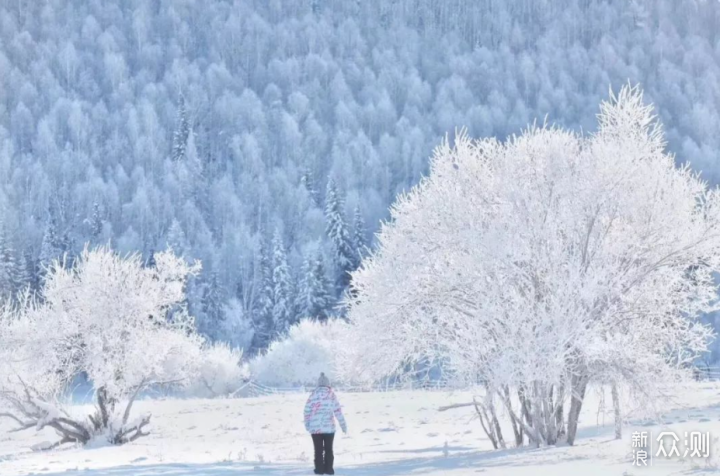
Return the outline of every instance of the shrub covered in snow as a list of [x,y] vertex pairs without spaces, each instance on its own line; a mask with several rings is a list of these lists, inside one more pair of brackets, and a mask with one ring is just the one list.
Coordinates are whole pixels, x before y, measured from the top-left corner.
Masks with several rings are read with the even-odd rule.
[[342,334],[347,328],[347,324],[339,320],[332,320],[325,322],[320,322],[312,320],[304,320],[292,327],[284,339],[274,342],[265,353],[260,355],[250,362],[250,371],[253,379],[263,384],[277,386],[314,385],[320,373],[325,372],[333,383],[339,381],[337,372],[338,342]]
[[[200,268],[190,265],[170,252],[155,254],[156,266],[145,268],[138,254],[123,258],[105,247],[92,250],[86,249],[70,268],[57,261],[49,268],[40,299],[26,297],[19,306],[3,308],[0,319],[0,406],[11,409],[0,416],[15,421],[18,429],[52,427],[61,437],[60,443],[71,442],[86,443],[96,437],[106,438],[113,444],[126,443],[146,434],[143,430],[149,422],[149,415],[130,419],[133,402],[145,388],[157,385],[186,385],[196,373],[203,340],[194,330],[193,321],[182,306],[186,278]],[[82,372],[92,384],[95,394],[96,411],[87,418],[73,419],[61,408],[59,394]]]
[[212,398],[231,394],[239,389],[249,377],[248,365],[242,363],[243,349],[233,348],[229,344],[221,342],[205,346],[202,350],[197,368],[197,373],[187,391],[187,395]]

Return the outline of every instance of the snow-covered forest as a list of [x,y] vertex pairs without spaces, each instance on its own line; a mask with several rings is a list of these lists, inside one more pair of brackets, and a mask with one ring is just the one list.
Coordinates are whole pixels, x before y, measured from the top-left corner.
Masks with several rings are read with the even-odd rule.
[[202,272],[189,280],[187,302],[202,334],[246,348],[260,349],[303,317],[323,319],[338,314],[337,303],[359,261],[398,193],[412,187],[427,172],[429,155],[446,133],[465,126],[472,137],[503,137],[542,117],[573,129],[595,130],[597,105],[611,87],[640,82],[665,127],[669,148],[713,184],[720,182],[720,29],[720,3],[712,1],[592,0],[447,0],[140,1],[110,2],[71,0],[40,2],[21,0],[0,3],[0,293],[9,299],[27,285],[38,289],[49,262],[66,253],[71,264],[87,243],[140,254],[145,263],[170,246],[179,256],[202,261]]

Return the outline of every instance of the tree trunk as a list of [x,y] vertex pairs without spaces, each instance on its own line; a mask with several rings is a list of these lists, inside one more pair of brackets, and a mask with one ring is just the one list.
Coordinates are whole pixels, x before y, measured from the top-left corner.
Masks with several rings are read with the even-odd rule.
[[473,403],[477,413],[480,420],[481,425],[488,438],[493,446],[494,449],[498,449],[498,442],[495,435],[493,426],[487,414],[485,407],[479,404],[473,399]]
[[[521,424],[517,421],[514,412],[509,412],[515,440],[515,446],[519,447],[523,445],[523,430]],[[512,403],[510,399],[510,392],[508,386],[504,386],[502,389],[501,397],[507,408],[512,408]]]
[[502,449],[506,449],[507,447],[505,443],[499,423],[495,409],[492,394],[490,394],[488,406],[492,420],[492,423],[498,444]]
[[583,403],[588,381],[588,376],[584,374],[582,375],[574,375],[571,379],[571,404],[568,416],[567,435],[567,441],[569,445],[573,445],[576,437],[579,416]]
[[565,386],[563,383],[559,388],[556,397],[556,406],[555,413],[556,425],[558,433],[558,441],[566,436],[564,416],[564,406]]
[[622,418],[620,404],[618,388],[616,383],[613,383],[611,392],[614,412],[615,426],[615,439],[622,439]]

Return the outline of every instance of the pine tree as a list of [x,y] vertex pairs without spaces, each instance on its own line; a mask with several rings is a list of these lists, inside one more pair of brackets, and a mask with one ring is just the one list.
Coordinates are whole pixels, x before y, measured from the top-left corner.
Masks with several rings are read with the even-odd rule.
[[220,335],[224,318],[223,306],[225,301],[225,297],[221,283],[217,272],[213,271],[204,287],[202,299],[202,308],[204,319],[202,331],[206,334],[213,338],[218,338]]
[[335,264],[337,271],[337,282],[338,292],[342,292],[346,288],[349,283],[349,272],[354,269],[356,262],[356,254],[353,249],[350,235],[343,212],[344,205],[344,201],[333,180],[329,179],[327,186],[325,201],[326,233],[331,242],[333,247]]
[[273,306],[272,309],[273,337],[281,334],[288,330],[295,320],[292,278],[287,260],[287,255],[279,227],[274,234],[272,245],[272,283],[273,287],[272,302]]
[[366,235],[366,228],[364,219],[359,206],[355,206],[353,225],[353,246],[357,254],[355,266],[358,267],[363,258],[367,248]]
[[306,168],[301,178],[301,183],[307,191],[315,205],[319,204],[318,190],[315,187],[314,178],[313,180],[312,172]]
[[0,220],[0,297],[2,300],[9,299],[13,297],[17,288],[16,280],[18,273],[15,253],[4,222]]
[[257,267],[255,280],[258,287],[258,294],[253,315],[253,324],[254,334],[251,346],[254,352],[259,351],[267,347],[272,339],[273,331],[272,319],[273,297],[272,271],[271,266],[270,246],[264,232],[260,230],[259,234],[261,237],[258,255]]
[[37,290],[37,284],[35,278],[35,274],[33,273],[34,267],[33,260],[29,249],[24,252],[18,255],[18,259],[17,274],[15,280],[15,285],[16,292],[21,292],[28,288],[32,290]]
[[91,217],[89,221],[90,227],[90,234],[93,240],[97,240],[100,236],[102,232],[103,228],[103,218],[101,210],[98,202],[93,202],[93,212]]
[[145,262],[144,266],[148,268],[152,268],[156,266],[155,254],[156,252],[154,248],[150,248],[147,258]]
[[167,244],[168,248],[172,249],[177,256],[187,257],[189,251],[189,247],[185,233],[181,225],[177,219],[174,218],[167,233]]
[[190,130],[190,126],[187,115],[184,96],[181,95],[179,104],[175,131],[173,135],[172,154],[172,160],[176,162],[182,160],[185,156],[188,138]]
[[38,263],[38,268],[37,272],[39,276],[44,276],[45,270],[52,262],[52,261],[61,257],[64,251],[61,238],[58,235],[58,229],[56,220],[54,214],[49,213],[47,222],[42,241]]
[[331,285],[328,281],[322,256],[318,251],[316,256],[306,258],[303,265],[302,274],[302,278],[296,306],[300,317],[305,318],[309,318],[324,321],[328,318],[328,308],[330,307],[332,300],[329,290]]
[[200,193],[204,186],[205,180],[203,167],[197,150],[195,133],[190,129],[186,138],[184,154],[179,160],[177,173],[182,189],[183,196],[186,198],[191,198],[196,201],[200,198]]

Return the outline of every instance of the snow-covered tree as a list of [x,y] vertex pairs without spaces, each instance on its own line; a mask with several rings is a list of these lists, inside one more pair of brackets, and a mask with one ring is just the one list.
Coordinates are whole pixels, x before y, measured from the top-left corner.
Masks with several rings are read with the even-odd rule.
[[294,288],[290,268],[288,264],[285,246],[279,227],[274,234],[272,242],[272,257],[271,261],[272,271],[272,315],[273,331],[274,335],[285,333],[294,323],[295,319],[294,304]]
[[224,294],[224,290],[221,286],[217,272],[211,272],[209,282],[203,284],[202,308],[203,320],[203,327],[199,330],[215,339],[221,337],[220,332],[223,327],[224,315],[224,304],[226,301]]
[[238,298],[232,298],[223,306],[223,316],[222,327],[220,331],[221,338],[232,347],[241,349],[245,352],[251,350],[254,337],[254,327],[251,315],[247,311]]
[[273,307],[273,280],[272,267],[271,246],[265,234],[261,232],[260,244],[256,266],[258,277],[256,280],[259,286],[257,303],[253,313],[253,322],[254,334],[252,344],[252,350],[256,351],[266,348],[274,336],[274,328],[272,315]]
[[190,134],[190,124],[187,113],[184,96],[180,96],[177,114],[175,130],[173,135],[172,146],[172,160],[175,162],[179,162],[185,158],[188,139]]
[[14,295],[18,288],[17,280],[19,276],[19,264],[16,260],[16,255],[7,231],[5,222],[0,220],[0,300],[11,299]]
[[103,215],[99,204],[96,200],[93,204],[92,215],[88,220],[90,231],[90,235],[93,239],[97,240],[100,236],[102,234],[104,222]]
[[343,382],[354,383],[352,376],[339,375],[337,366],[342,365],[338,359],[339,355],[337,347],[341,337],[348,331],[346,322],[339,319],[334,319],[324,322],[305,319],[291,327],[283,338],[273,342],[266,352],[256,357],[249,362],[251,376],[253,380],[266,385],[280,386],[303,385],[314,385],[320,372],[326,373],[332,381],[338,383]]
[[368,245],[366,237],[367,230],[366,229],[365,221],[359,206],[356,206],[354,210],[353,225],[353,245],[357,255],[357,264],[361,261],[367,251]]
[[209,344],[203,347],[200,364],[197,373],[197,377],[194,381],[192,386],[188,388],[186,393],[195,397],[215,398],[220,396],[225,397],[241,388],[249,376],[249,369],[242,362],[243,352],[241,348],[235,348],[226,343],[219,342],[214,344]]
[[[183,300],[185,283],[188,276],[198,271],[200,265],[192,266],[169,252],[155,254],[156,267],[144,267],[139,254],[123,258],[106,248],[86,249],[71,268],[65,268],[59,260],[52,263],[46,276],[40,300],[35,301],[26,296],[20,306],[4,308],[0,328],[0,354],[4,363],[0,370],[0,399],[10,411],[0,415],[14,421],[19,429],[51,427],[62,437],[58,444],[69,442],[86,443],[96,437],[103,437],[115,445],[129,442],[147,434],[144,430],[150,420],[149,414],[131,420],[133,403],[142,390],[155,385],[183,385],[196,374],[202,340],[194,331],[193,320],[179,307]],[[72,380],[82,373],[87,376],[95,391],[95,412],[88,417],[73,417],[59,405],[60,394]],[[172,308],[172,319],[167,317]]]
[[180,257],[185,257],[190,253],[190,249],[185,232],[181,224],[177,219],[173,219],[167,233],[167,247]]
[[52,262],[54,260],[62,256],[65,251],[62,245],[62,241],[58,232],[57,221],[53,213],[49,213],[48,218],[43,235],[38,262],[39,268],[38,273],[42,275],[44,271]]
[[301,183],[308,193],[316,206],[319,202],[318,191],[316,187],[312,172],[307,168],[303,173],[301,177]]
[[344,207],[344,199],[332,178],[328,180],[325,199],[326,234],[332,244],[334,253],[334,259],[336,268],[337,284],[340,290],[345,289],[349,282],[350,277],[349,273],[354,269],[357,263],[356,254],[353,249],[351,235],[345,218]]
[[317,251],[315,255],[307,257],[304,262],[301,272],[302,274],[299,287],[296,306],[300,317],[313,319],[323,321],[327,320],[329,307],[332,300],[330,292],[331,286],[327,277],[322,255]]
[[582,136],[553,127],[530,127],[525,133],[502,142],[495,139],[472,141],[463,134],[435,150],[430,176],[393,206],[391,222],[379,234],[379,248],[352,277],[356,294],[349,304],[348,316],[354,325],[343,348],[349,349],[343,369],[369,380],[400,372],[408,363],[438,360],[449,375],[473,385],[484,384],[488,395],[504,405],[515,427],[521,429],[533,444],[553,444],[564,435],[573,445],[586,389],[590,381],[621,383],[652,404],[663,391],[659,383],[684,376],[684,367],[706,348],[710,332],[696,317],[718,307],[714,274],[720,271],[720,189],[711,189],[686,167],[677,167],[673,157],[665,152],[664,135],[638,89],[627,87],[602,105],[597,134]]

